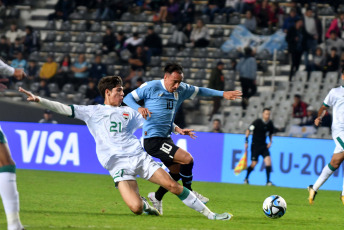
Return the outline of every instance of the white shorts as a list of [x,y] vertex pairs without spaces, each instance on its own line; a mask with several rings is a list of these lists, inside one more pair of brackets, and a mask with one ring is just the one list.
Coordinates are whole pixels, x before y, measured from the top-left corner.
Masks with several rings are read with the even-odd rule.
[[139,155],[110,159],[108,163],[106,168],[107,168],[115,183],[116,184],[121,181],[132,180],[136,180],[136,176],[138,175],[142,178],[146,180],[150,179],[155,172],[155,171],[159,169],[160,167],[157,162],[154,161],[151,156],[149,156],[146,152],[142,151]]
[[343,152],[344,150],[344,133],[340,133],[339,135],[333,136],[333,138],[335,142],[336,146],[334,152],[334,154]]

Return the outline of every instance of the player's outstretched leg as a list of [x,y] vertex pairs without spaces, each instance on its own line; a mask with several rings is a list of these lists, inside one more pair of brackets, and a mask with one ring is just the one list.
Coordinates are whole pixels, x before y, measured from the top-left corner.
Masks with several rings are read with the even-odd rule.
[[7,220],[8,230],[20,230],[24,229],[21,223],[19,215],[19,194],[17,190],[16,177],[16,166],[15,166],[10,153],[5,137],[0,128],[0,195],[3,203],[6,216]]
[[137,215],[141,215],[143,213],[147,213],[145,214],[158,216],[161,214],[154,207],[150,206],[148,202],[145,198],[140,196],[137,183],[135,180],[123,180],[125,181],[120,181],[118,184],[118,188],[121,195],[124,201],[133,213]]
[[314,184],[308,187],[309,195],[308,199],[310,204],[313,204],[314,202],[315,195],[317,194],[317,190],[322,186],[333,173],[336,169],[330,163],[324,167],[321,174],[320,175],[317,180]]
[[188,189],[182,186],[172,179],[167,173],[167,172],[160,168],[153,175],[149,180],[150,181],[154,183],[158,184],[164,187],[170,191],[172,193],[178,196],[183,203],[189,207],[199,212],[205,216],[209,219],[220,220],[230,220],[232,216],[232,215],[228,213],[218,214],[214,213],[197,198],[195,194]]

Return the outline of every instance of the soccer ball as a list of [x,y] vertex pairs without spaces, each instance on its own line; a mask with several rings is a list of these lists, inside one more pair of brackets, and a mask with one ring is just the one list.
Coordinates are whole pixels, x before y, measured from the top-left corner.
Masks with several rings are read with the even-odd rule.
[[281,217],[285,214],[287,207],[286,201],[280,196],[278,195],[272,195],[265,199],[263,203],[263,211],[266,216],[270,218],[276,219]]

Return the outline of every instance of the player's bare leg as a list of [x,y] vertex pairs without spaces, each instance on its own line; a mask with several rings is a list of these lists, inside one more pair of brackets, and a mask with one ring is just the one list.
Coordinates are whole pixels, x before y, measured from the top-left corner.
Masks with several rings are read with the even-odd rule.
[[145,212],[150,215],[155,215],[159,216],[160,214],[155,208],[151,207],[148,203],[144,198],[140,196],[138,186],[136,181],[134,180],[128,180],[126,181],[120,181],[118,184],[118,188],[122,197],[124,201],[133,213],[139,215]]
[[266,185],[268,186],[272,186],[273,185],[271,181],[270,180],[271,168],[272,170],[271,165],[271,158],[270,156],[266,156],[264,159],[265,168],[266,168],[267,181]]
[[0,129],[0,196],[1,196],[5,211],[7,220],[8,230],[20,230],[24,229],[21,223],[19,216],[19,195],[17,190],[15,169],[15,165],[10,153],[6,140],[3,134]]
[[[308,187],[309,195],[308,199],[310,204],[313,204],[314,202],[315,197],[317,193],[317,191],[327,180],[340,165],[343,162],[344,158],[344,152],[340,152],[342,153],[337,153],[333,154],[332,158],[330,163],[324,167],[320,175],[314,185],[311,185]],[[343,201],[342,198],[343,194],[342,192],[341,200]]]
[[230,220],[232,216],[232,215],[228,213],[218,214],[214,213],[197,198],[196,195],[186,188],[177,183],[177,182],[170,177],[168,173],[161,168],[159,168],[153,175],[149,180],[150,181],[164,187],[172,193],[178,196],[181,201],[186,205],[191,208],[201,213],[209,219]]

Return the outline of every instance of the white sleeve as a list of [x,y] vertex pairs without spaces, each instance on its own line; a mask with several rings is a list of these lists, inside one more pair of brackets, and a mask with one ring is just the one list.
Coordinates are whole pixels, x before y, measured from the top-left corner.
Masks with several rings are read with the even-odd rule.
[[334,97],[332,96],[333,92],[333,88],[328,94],[324,100],[324,102],[323,102],[326,107],[329,107],[334,105],[335,101]]
[[135,130],[143,127],[143,124],[145,120],[142,116],[138,111],[132,110],[133,112],[133,118],[135,121],[135,127],[133,127],[134,129]]
[[71,107],[66,105],[59,102],[53,101],[51,101],[47,99],[39,97],[39,104],[40,104],[44,107],[53,111],[60,114],[68,116],[73,116],[73,111]]
[[11,76],[14,74],[15,69],[12,67],[8,65],[1,60],[0,61],[0,75]]
[[71,117],[76,118],[82,120],[86,122],[93,114],[96,110],[95,107],[98,105],[71,105],[72,113]]

